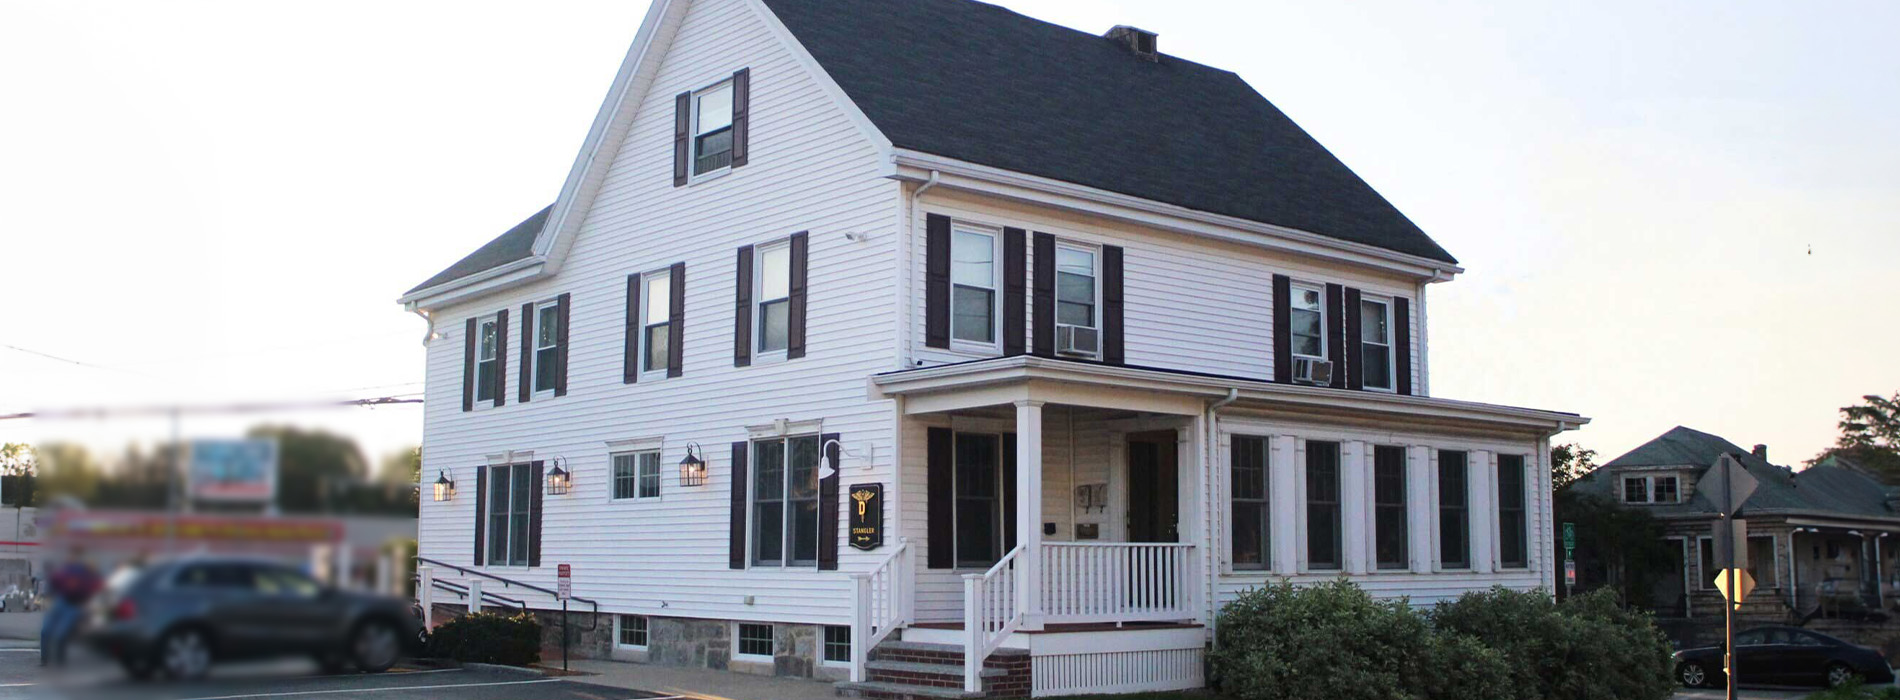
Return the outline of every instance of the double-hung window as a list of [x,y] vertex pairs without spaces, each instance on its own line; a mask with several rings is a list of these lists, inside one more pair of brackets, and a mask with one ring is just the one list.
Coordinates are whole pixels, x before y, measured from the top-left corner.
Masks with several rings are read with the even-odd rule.
[[1497,479],[1500,544],[1500,565],[1505,568],[1526,568],[1528,564],[1528,537],[1526,513],[1526,461],[1523,455],[1503,454],[1498,456],[1498,474]]
[[612,492],[614,499],[657,498],[661,494],[660,467],[660,452],[655,450],[615,454],[612,458],[613,477]]
[[1360,348],[1362,383],[1365,389],[1394,390],[1394,359],[1391,334],[1390,304],[1384,301],[1361,299]]
[[733,131],[733,85],[728,81],[693,94],[693,131],[692,136],[693,174],[697,176],[728,168],[732,163]]
[[1060,325],[1091,328],[1098,328],[1098,315],[1097,254],[1095,250],[1062,244],[1056,248],[1056,322]]
[[1376,564],[1380,569],[1402,569],[1410,565],[1407,536],[1407,521],[1406,456],[1404,447],[1382,445],[1373,447],[1373,466],[1375,529],[1374,543]]
[[495,317],[479,321],[478,328],[476,367],[476,394],[475,401],[477,405],[486,405],[493,400],[499,389],[499,379],[497,363],[498,347],[498,321]]
[[1290,330],[1292,354],[1297,357],[1319,360],[1326,360],[1325,311],[1322,292],[1319,288],[1295,284],[1291,286],[1290,313]]
[[1232,507],[1234,512],[1231,561],[1235,569],[1267,569],[1270,563],[1271,532],[1269,497],[1268,441],[1266,437],[1236,435],[1231,438],[1230,461]]
[[958,568],[986,568],[994,564],[1001,555],[1004,526],[1002,509],[1001,456],[1001,436],[994,434],[964,433],[958,432],[953,443],[954,487],[955,498],[953,531],[956,537],[954,565]]
[[534,369],[534,392],[553,392],[557,386],[560,328],[559,301],[550,301],[535,306],[535,343],[533,355]]
[[641,325],[644,348],[640,361],[643,372],[664,374],[670,369],[671,305],[672,290],[670,272],[664,269],[642,275]]
[[533,465],[528,464],[489,466],[487,516],[489,521],[487,539],[488,552],[487,564],[494,566],[525,566],[529,564],[530,512],[534,491],[538,485],[534,483]]
[[786,352],[789,343],[791,256],[789,241],[781,242],[757,248],[757,307],[756,311],[757,325],[756,334],[759,353]]
[[952,336],[954,340],[986,344],[996,343],[997,294],[996,235],[959,226],[952,234],[952,300]]
[[1341,565],[1341,523],[1340,444],[1336,442],[1308,441],[1306,445],[1307,537],[1307,564],[1310,569],[1338,569]]
[[813,435],[753,441],[752,445],[753,501],[753,564],[765,566],[813,566],[817,565],[820,436]]
[[1441,568],[1450,569],[1469,568],[1468,459],[1466,451],[1440,450],[1438,463],[1439,559]]

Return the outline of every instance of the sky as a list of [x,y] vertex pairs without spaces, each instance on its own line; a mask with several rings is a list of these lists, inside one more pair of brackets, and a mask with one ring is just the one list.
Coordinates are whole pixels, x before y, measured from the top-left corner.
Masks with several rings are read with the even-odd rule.
[[[1900,393],[1900,329],[1891,279],[1900,263],[1900,53],[1892,43],[1900,2],[1862,1],[1283,2],[1004,0],[1012,10],[1096,34],[1124,23],[1159,32],[1162,52],[1238,72],[1459,258],[1467,273],[1428,292],[1432,394],[1442,397],[1579,412],[1593,423],[1561,438],[1614,456],[1680,424],[1770,448],[1773,461],[1796,464],[1834,441],[1839,408],[1868,393]],[[646,9],[642,0],[505,2],[125,2],[0,0],[0,300],[0,414],[57,408],[414,396],[422,388],[424,323],[393,302],[400,293],[553,200]],[[255,422],[294,422],[353,435],[373,458],[420,442],[421,410],[410,406],[184,416],[177,428],[184,436],[231,437]],[[0,441],[75,439],[104,449],[168,439],[170,421],[151,419],[0,421]]]

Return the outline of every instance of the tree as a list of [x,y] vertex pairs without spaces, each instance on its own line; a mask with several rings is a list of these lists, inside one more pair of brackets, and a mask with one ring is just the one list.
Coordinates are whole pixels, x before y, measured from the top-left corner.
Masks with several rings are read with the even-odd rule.
[[1596,450],[1586,449],[1575,443],[1552,446],[1550,454],[1552,468],[1551,481],[1553,490],[1562,489],[1596,468],[1595,458],[1597,454]]
[[[1576,558],[1579,571],[1578,594],[1606,584],[1616,590],[1618,598],[1628,604],[1653,610],[1659,601],[1651,601],[1651,592],[1664,575],[1680,575],[1682,554],[1679,547],[1666,540],[1662,522],[1646,511],[1622,506],[1608,500],[1566,489],[1556,493],[1553,504],[1555,524],[1573,523],[1577,534]],[[1553,536],[1555,557],[1565,556],[1561,542]],[[1559,568],[1557,584],[1561,587],[1562,572]]]
[[9,476],[32,476],[38,474],[36,449],[31,445],[24,443],[9,443],[0,444],[0,473]]
[[1842,417],[1838,424],[1841,433],[1835,446],[1826,449],[1806,463],[1811,466],[1832,457],[1842,457],[1872,471],[1890,482],[1900,481],[1900,391],[1888,398],[1870,394],[1863,396],[1864,404],[1842,407],[1840,411]]
[[91,454],[82,446],[75,443],[45,443],[38,448],[43,475],[39,489],[47,496],[70,496],[84,503],[93,503],[99,490],[101,478],[101,468]]
[[390,484],[414,484],[420,482],[421,464],[420,447],[410,447],[385,455],[380,464],[377,476],[378,481]]
[[279,446],[278,507],[285,512],[311,512],[324,510],[333,503],[334,497],[351,482],[362,479],[367,472],[367,462],[361,450],[353,439],[320,430],[306,430],[291,426],[260,425],[250,429],[246,436],[258,439],[275,439]]

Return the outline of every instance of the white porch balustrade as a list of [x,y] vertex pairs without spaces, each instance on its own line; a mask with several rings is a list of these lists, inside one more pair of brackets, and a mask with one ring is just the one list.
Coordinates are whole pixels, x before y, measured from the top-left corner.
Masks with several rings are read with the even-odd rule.
[[1197,592],[1194,547],[1188,544],[1164,543],[1049,543],[1042,544],[1039,593],[1040,608],[1047,623],[1160,621],[1192,620],[1196,617]]

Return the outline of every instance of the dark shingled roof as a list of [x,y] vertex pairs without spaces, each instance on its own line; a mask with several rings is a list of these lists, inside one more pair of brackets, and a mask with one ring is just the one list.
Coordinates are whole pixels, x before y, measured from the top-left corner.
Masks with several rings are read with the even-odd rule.
[[[1759,483],[1756,491],[1743,506],[1742,515],[1771,515],[1800,513],[1820,515],[1895,517],[1900,515],[1886,506],[1886,491],[1879,483],[1856,470],[1827,463],[1799,472],[1766,462],[1722,437],[1680,426],[1608,462],[1578,480],[1570,489],[1612,500],[1616,492],[1612,474],[1652,467],[1698,467],[1694,478],[1698,481],[1723,453],[1733,454]],[[1645,509],[1658,515],[1699,516],[1715,517],[1718,512],[1710,497],[1697,488],[1694,496],[1682,504],[1649,506]]]
[[1110,40],[970,0],[765,0],[766,4],[895,146],[1254,221],[1273,224],[1451,263],[1457,260],[1236,74],[1163,54],[1158,63],[1146,62]]
[[450,266],[408,291],[410,293],[505,264],[526,258],[531,255],[534,241],[546,223],[552,208],[551,204]]

